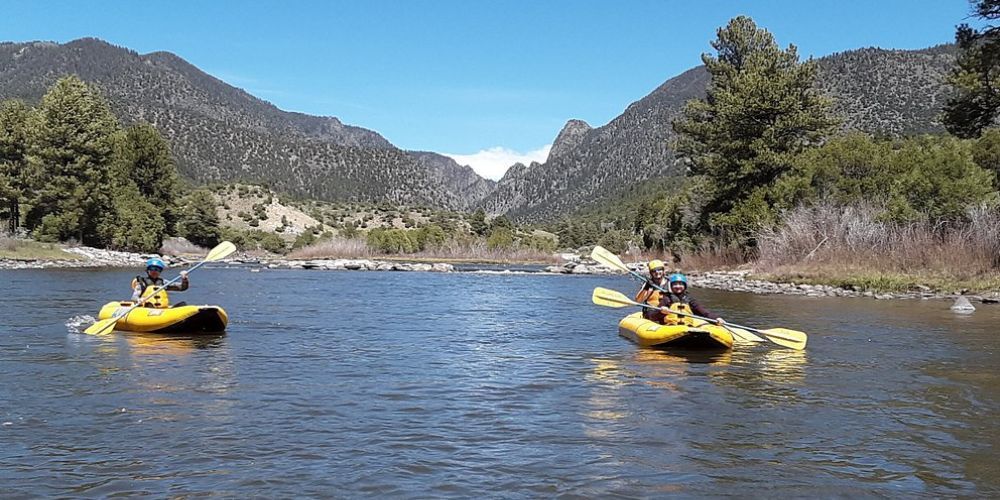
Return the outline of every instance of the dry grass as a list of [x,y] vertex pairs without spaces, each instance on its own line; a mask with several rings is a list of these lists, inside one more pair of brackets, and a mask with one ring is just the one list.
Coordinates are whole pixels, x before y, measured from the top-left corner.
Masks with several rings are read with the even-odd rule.
[[368,247],[364,240],[356,239],[337,238],[335,237],[292,251],[287,257],[291,259],[307,260],[312,259],[349,258],[369,258],[375,255],[373,251]]
[[527,249],[489,249],[484,242],[475,242],[464,244],[450,241],[441,247],[415,253],[399,254],[382,254],[374,251],[361,239],[332,238],[291,252],[287,257],[293,259],[365,258],[381,258],[391,260],[458,262],[536,263],[558,263],[561,259],[550,253]]
[[64,252],[59,245],[48,243],[42,243],[31,240],[13,238],[6,236],[0,236],[0,259],[23,260],[80,260],[84,258],[80,255]]
[[733,247],[727,247],[721,248],[715,245],[704,244],[698,251],[684,252],[678,255],[667,252],[651,251],[629,251],[622,258],[627,262],[647,262],[654,259],[662,260],[667,266],[668,270],[689,271],[713,271],[738,268],[747,264],[747,259],[743,250]]
[[756,266],[759,271],[771,275],[844,285],[856,284],[865,288],[900,290],[921,284],[941,289],[967,288],[982,289],[995,286],[1000,275],[1000,215],[993,210],[981,209],[970,210],[967,223],[948,225],[932,225],[928,223],[893,223],[879,219],[880,208],[871,206],[840,206],[827,204],[814,207],[802,207],[790,212],[778,227],[758,235],[760,256]]

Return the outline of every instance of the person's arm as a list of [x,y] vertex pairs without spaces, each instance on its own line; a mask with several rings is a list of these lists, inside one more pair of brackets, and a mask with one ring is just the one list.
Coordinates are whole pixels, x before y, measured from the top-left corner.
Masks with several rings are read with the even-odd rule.
[[172,291],[184,291],[188,289],[189,287],[188,271],[180,271],[181,279],[181,283],[179,284],[173,283],[175,284],[168,285],[167,290]]
[[653,290],[648,283],[644,283],[640,289],[637,293],[635,297],[635,301],[645,303],[649,296]]
[[132,302],[137,302],[140,298],[143,290],[141,284],[135,279],[133,279],[132,284],[132,288],[133,292],[131,298]]

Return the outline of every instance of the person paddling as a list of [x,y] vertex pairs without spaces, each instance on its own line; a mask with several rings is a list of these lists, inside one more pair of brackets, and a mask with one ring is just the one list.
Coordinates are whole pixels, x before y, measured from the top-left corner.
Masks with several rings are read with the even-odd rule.
[[669,293],[661,293],[659,299],[660,310],[646,309],[652,313],[646,318],[665,324],[676,324],[684,322],[683,318],[670,312],[675,311],[689,313],[712,319],[716,324],[721,325],[725,323],[724,319],[706,309],[688,293],[688,282],[685,275],[678,273],[673,273],[666,279],[669,284]]
[[[648,305],[659,306],[660,300],[661,289],[666,290],[668,287],[666,276],[665,264],[660,260],[654,259],[648,262],[647,266],[650,278],[643,285],[637,293],[635,297],[635,301],[650,304]],[[652,319],[651,315],[655,315],[660,313],[655,309],[643,309],[644,315],[647,319]]]
[[143,301],[142,307],[163,308],[169,308],[169,300],[166,291],[186,291],[189,287],[188,271],[180,271],[181,284],[171,284],[154,294],[150,295],[156,288],[163,286],[164,281],[160,274],[166,267],[163,261],[158,258],[151,258],[146,261],[146,276],[136,276],[132,283],[133,292],[132,297],[133,302]]

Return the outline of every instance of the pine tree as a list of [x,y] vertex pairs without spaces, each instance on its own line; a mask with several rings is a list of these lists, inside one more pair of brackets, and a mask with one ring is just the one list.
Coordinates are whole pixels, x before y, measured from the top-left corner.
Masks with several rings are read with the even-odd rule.
[[17,231],[20,221],[20,206],[25,194],[28,175],[27,155],[29,122],[32,112],[31,108],[19,101],[12,100],[0,103],[0,218],[6,218],[8,222],[7,231],[13,234]]
[[[945,106],[944,123],[947,130],[958,137],[967,138],[978,137],[984,129],[996,123],[997,116],[1000,112],[1000,84],[997,79],[1000,69],[1000,27],[988,26],[981,30],[972,29],[968,24],[961,24],[956,31],[956,41],[961,51],[957,59],[955,68],[949,80],[957,93]],[[993,21],[1000,19],[1000,0],[980,0],[975,3],[974,15],[984,20]]]
[[485,219],[485,210],[479,207],[471,216],[469,220],[471,231],[477,235],[482,236],[486,236],[489,226]]
[[178,209],[177,206],[178,174],[167,142],[154,127],[146,123],[140,123],[128,128],[122,136],[116,151],[118,173],[133,181],[142,197],[154,206],[164,219],[167,232],[174,233]]
[[29,182],[33,192],[30,198],[31,209],[25,216],[26,224],[40,239],[52,241],[72,238],[84,243],[99,246],[103,244],[98,229],[103,221],[112,211],[112,193],[109,184],[115,137],[120,128],[107,103],[96,89],[73,75],[59,79],[43,98],[37,112],[36,126],[32,128],[28,153],[29,167],[33,175]]
[[830,101],[815,90],[816,64],[811,60],[800,64],[796,48],[780,49],[769,32],[760,28],[749,17],[741,16],[731,20],[725,28],[719,29],[712,45],[718,55],[703,54],[702,59],[711,78],[706,98],[687,102],[681,118],[674,122],[674,129],[681,135],[677,151],[691,162],[692,173],[706,176],[711,184],[704,216],[705,222],[739,229],[746,228],[769,207],[758,191],[771,185],[781,174],[790,170],[794,156],[810,146],[818,144],[837,124],[830,112]]
[[187,196],[180,211],[180,215],[177,225],[178,234],[197,245],[205,247],[212,247],[218,244],[221,233],[218,216],[216,214],[216,205],[211,193],[205,190],[197,190]]

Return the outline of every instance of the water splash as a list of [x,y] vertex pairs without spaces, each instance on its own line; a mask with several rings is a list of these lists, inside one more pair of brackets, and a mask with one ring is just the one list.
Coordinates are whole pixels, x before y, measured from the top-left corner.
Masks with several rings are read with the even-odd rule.
[[70,318],[66,321],[65,325],[67,328],[68,333],[83,333],[86,327],[90,326],[98,320],[91,315],[78,315]]

